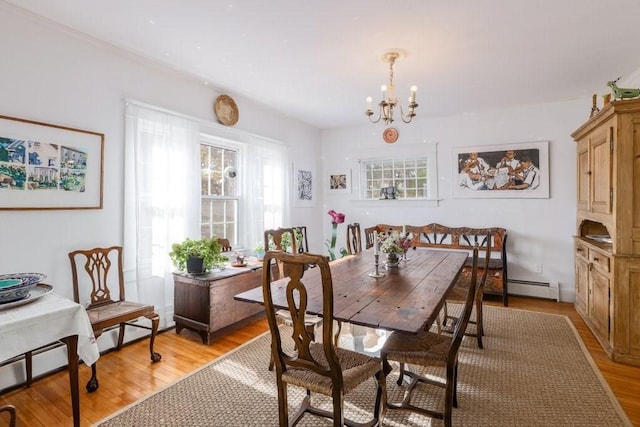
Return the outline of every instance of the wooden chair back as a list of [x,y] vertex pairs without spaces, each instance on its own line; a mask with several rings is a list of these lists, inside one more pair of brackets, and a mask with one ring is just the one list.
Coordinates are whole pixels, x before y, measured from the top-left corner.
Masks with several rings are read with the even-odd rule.
[[347,224],[346,239],[347,253],[350,255],[357,254],[362,252],[362,246],[361,229],[359,223]]
[[297,226],[293,227],[295,239],[296,241],[297,253],[302,253],[309,252],[309,249],[307,235],[307,226]]
[[9,413],[9,427],[16,427],[16,417],[17,419],[16,411],[15,407],[12,405],[4,405],[0,406],[0,412],[5,412]]
[[[266,251],[276,251],[285,252],[289,249],[291,254],[298,254],[298,247],[295,236],[295,230],[292,228],[282,228],[265,230],[264,235],[264,245]],[[286,277],[285,268],[283,263],[277,260],[274,260],[278,274],[277,279]],[[290,247],[285,247],[285,235],[289,236]]]
[[383,233],[387,233],[391,231],[395,231],[400,232],[402,231],[402,226],[400,225],[376,224],[375,226],[364,228],[365,240],[365,249],[369,249],[369,248],[373,247],[374,241],[373,237],[375,230],[379,234]]
[[[310,370],[325,377],[330,378],[335,387],[341,387],[342,380],[340,363],[334,347],[333,326],[333,287],[328,257],[324,256],[306,253],[297,255],[282,252],[270,251],[265,254],[263,273],[263,291],[266,315],[272,338],[272,356],[275,364],[277,376],[289,369],[301,369]],[[269,267],[272,260],[285,265],[289,274],[289,280],[286,286],[286,293],[289,303],[288,310],[292,319],[294,350],[287,351],[283,346],[276,316],[277,310],[273,303],[271,283],[275,280]],[[305,317],[309,295],[315,298],[322,298],[323,304],[323,359],[319,361],[309,348],[314,339],[309,333],[305,323]],[[322,289],[308,289],[304,282],[303,275],[309,265],[316,265],[320,272],[322,280]]]
[[[98,306],[115,301],[125,301],[125,291],[123,269],[122,246],[112,246],[105,248],[97,248],[86,250],[76,250],[68,254],[71,263],[74,300],[78,303],[85,303],[81,299],[81,284],[91,284],[91,291],[89,297],[89,305],[87,308]],[[86,276],[82,276],[88,281],[80,283],[82,279],[79,273],[79,266],[82,265]],[[117,290],[117,296],[114,294]]]

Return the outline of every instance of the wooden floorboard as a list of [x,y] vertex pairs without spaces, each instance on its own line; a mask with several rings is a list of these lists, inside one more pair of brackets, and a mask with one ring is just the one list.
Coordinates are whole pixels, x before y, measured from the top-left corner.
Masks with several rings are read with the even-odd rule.
[[[91,394],[84,392],[84,385],[90,377],[90,367],[80,366],[81,400],[81,426],[88,426],[129,404],[176,381],[185,375],[233,349],[268,329],[266,321],[262,319],[217,338],[209,345],[203,345],[198,335],[185,330],[178,336],[173,329],[157,336],[155,350],[162,354],[162,362],[150,364],[148,341],[144,340],[124,347],[121,351],[104,354],[98,364],[99,391]],[[566,315],[572,320],[594,360],[627,414],[635,426],[640,426],[640,368],[613,362],[607,358],[602,349],[571,304],[531,298],[510,297],[510,308]],[[31,388],[21,388],[0,396],[0,405],[12,404],[18,408],[18,426],[41,427],[72,425],[67,372],[63,371],[50,375],[35,382]],[[0,426],[6,425],[6,416],[1,414]],[[500,305],[499,301],[486,301],[491,305]]]

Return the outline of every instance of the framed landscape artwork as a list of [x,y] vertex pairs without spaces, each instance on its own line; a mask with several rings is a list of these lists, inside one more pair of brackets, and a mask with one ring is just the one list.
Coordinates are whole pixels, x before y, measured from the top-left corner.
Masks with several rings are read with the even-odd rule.
[[102,209],[104,136],[100,133],[5,116],[0,116],[0,210],[93,209]]
[[548,140],[535,142],[455,148],[453,152],[453,198],[549,198],[549,169]]
[[343,170],[333,170],[328,172],[328,188],[329,192],[334,194],[339,193],[351,193],[351,169],[345,169]]
[[315,197],[316,192],[315,185],[316,185],[314,168],[310,164],[294,163],[293,168],[293,176],[294,206],[297,207],[315,207]]

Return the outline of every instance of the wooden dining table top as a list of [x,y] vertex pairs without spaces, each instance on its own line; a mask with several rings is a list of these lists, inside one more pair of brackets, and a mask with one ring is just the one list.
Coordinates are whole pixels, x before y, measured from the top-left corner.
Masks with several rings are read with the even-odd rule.
[[[401,261],[398,268],[385,269],[383,260],[386,256],[381,253],[379,271],[385,274],[379,279],[368,275],[375,270],[373,250],[369,249],[357,255],[352,255],[330,262],[334,296],[334,320],[381,329],[415,333],[425,326],[429,326],[433,323],[444,303],[447,293],[455,284],[469,254],[464,251],[448,251],[418,248],[407,253],[408,261]],[[322,290],[320,272],[318,268],[311,268],[304,273],[303,281],[308,290],[307,312],[311,314],[322,315]],[[289,280],[285,278],[272,283],[272,294],[274,306],[280,309],[287,307],[285,288]],[[234,296],[237,301],[264,304],[262,287],[258,287]]]

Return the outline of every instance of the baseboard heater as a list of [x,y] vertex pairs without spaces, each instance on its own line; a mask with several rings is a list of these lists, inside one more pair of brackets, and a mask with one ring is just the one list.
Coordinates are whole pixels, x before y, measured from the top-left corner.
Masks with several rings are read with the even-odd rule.
[[510,295],[528,296],[547,299],[551,299],[559,301],[559,288],[557,282],[542,282],[525,280],[515,279],[510,279],[508,283],[509,287],[508,290]]

